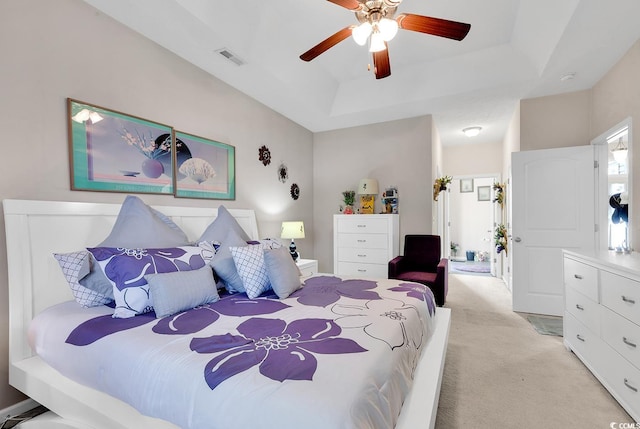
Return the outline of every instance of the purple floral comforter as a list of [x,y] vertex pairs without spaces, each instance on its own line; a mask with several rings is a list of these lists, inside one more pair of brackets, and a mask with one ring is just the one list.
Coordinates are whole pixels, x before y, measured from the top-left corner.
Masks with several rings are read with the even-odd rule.
[[222,296],[221,301],[161,319],[150,313],[126,319],[112,319],[113,310],[107,307],[81,308],[74,302],[61,303],[42,312],[32,323],[30,336],[32,348],[50,365],[66,376],[125,401],[144,414],[170,421],[183,428],[272,428],[285,429],[392,428],[410,387],[417,362],[431,332],[435,310],[433,297],[429,289],[419,284],[382,279],[378,280],[342,279],[328,274],[306,279],[304,287],[282,301],[273,295],[250,299],[244,294]]

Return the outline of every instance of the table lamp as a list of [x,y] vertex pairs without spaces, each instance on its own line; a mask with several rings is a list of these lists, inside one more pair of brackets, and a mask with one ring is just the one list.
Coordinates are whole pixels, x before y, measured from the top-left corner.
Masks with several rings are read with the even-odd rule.
[[358,193],[360,196],[360,214],[374,214],[375,196],[379,193],[378,186],[378,181],[375,179],[366,178],[360,180],[358,188]]
[[289,246],[290,253],[294,261],[297,261],[299,255],[296,250],[296,246],[294,240],[300,238],[305,238],[304,225],[303,221],[287,221],[283,222],[282,221],[281,236],[282,239],[291,239],[291,242]]

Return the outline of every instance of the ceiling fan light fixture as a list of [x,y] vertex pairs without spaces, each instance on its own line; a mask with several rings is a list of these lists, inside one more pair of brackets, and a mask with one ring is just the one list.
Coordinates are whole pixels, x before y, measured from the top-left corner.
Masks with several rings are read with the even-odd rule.
[[371,34],[370,41],[370,45],[369,52],[378,52],[382,51],[386,49],[386,45],[384,40],[382,36],[379,32],[375,31]]
[[352,36],[356,43],[361,46],[365,45],[369,36],[372,32],[373,28],[369,22],[365,22],[352,29]]
[[620,136],[617,145],[612,149],[611,150],[613,156],[616,162],[619,164],[623,163],[627,158],[628,154],[628,148],[624,145],[622,136],[621,138]]
[[469,127],[462,130],[464,134],[468,137],[474,137],[478,135],[482,129],[482,128],[478,126],[473,126],[475,127]]
[[398,25],[397,21],[390,19],[386,18],[382,18],[377,24],[379,31],[382,36],[383,40],[387,42],[394,38],[398,31]]

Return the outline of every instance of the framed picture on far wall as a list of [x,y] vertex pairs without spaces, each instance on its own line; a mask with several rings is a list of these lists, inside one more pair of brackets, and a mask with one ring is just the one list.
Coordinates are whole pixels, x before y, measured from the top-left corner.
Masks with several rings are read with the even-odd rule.
[[71,190],[173,194],[173,166],[171,150],[172,127],[115,111],[67,98],[70,162]]
[[175,178],[174,182],[175,190],[175,197],[220,199],[235,200],[235,147],[230,145],[179,131],[175,131]]
[[474,183],[472,178],[468,178],[470,179],[460,179],[460,192],[462,193],[466,193],[473,192],[474,190]]
[[477,195],[477,200],[480,201],[490,201],[491,195],[491,187],[489,186],[478,186],[477,189],[478,194]]

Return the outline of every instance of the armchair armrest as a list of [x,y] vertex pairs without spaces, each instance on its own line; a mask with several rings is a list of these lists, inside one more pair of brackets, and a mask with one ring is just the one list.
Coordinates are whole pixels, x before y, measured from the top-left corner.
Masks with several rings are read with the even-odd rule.
[[391,279],[395,279],[402,271],[403,261],[404,257],[402,256],[398,256],[388,262],[388,278]]

